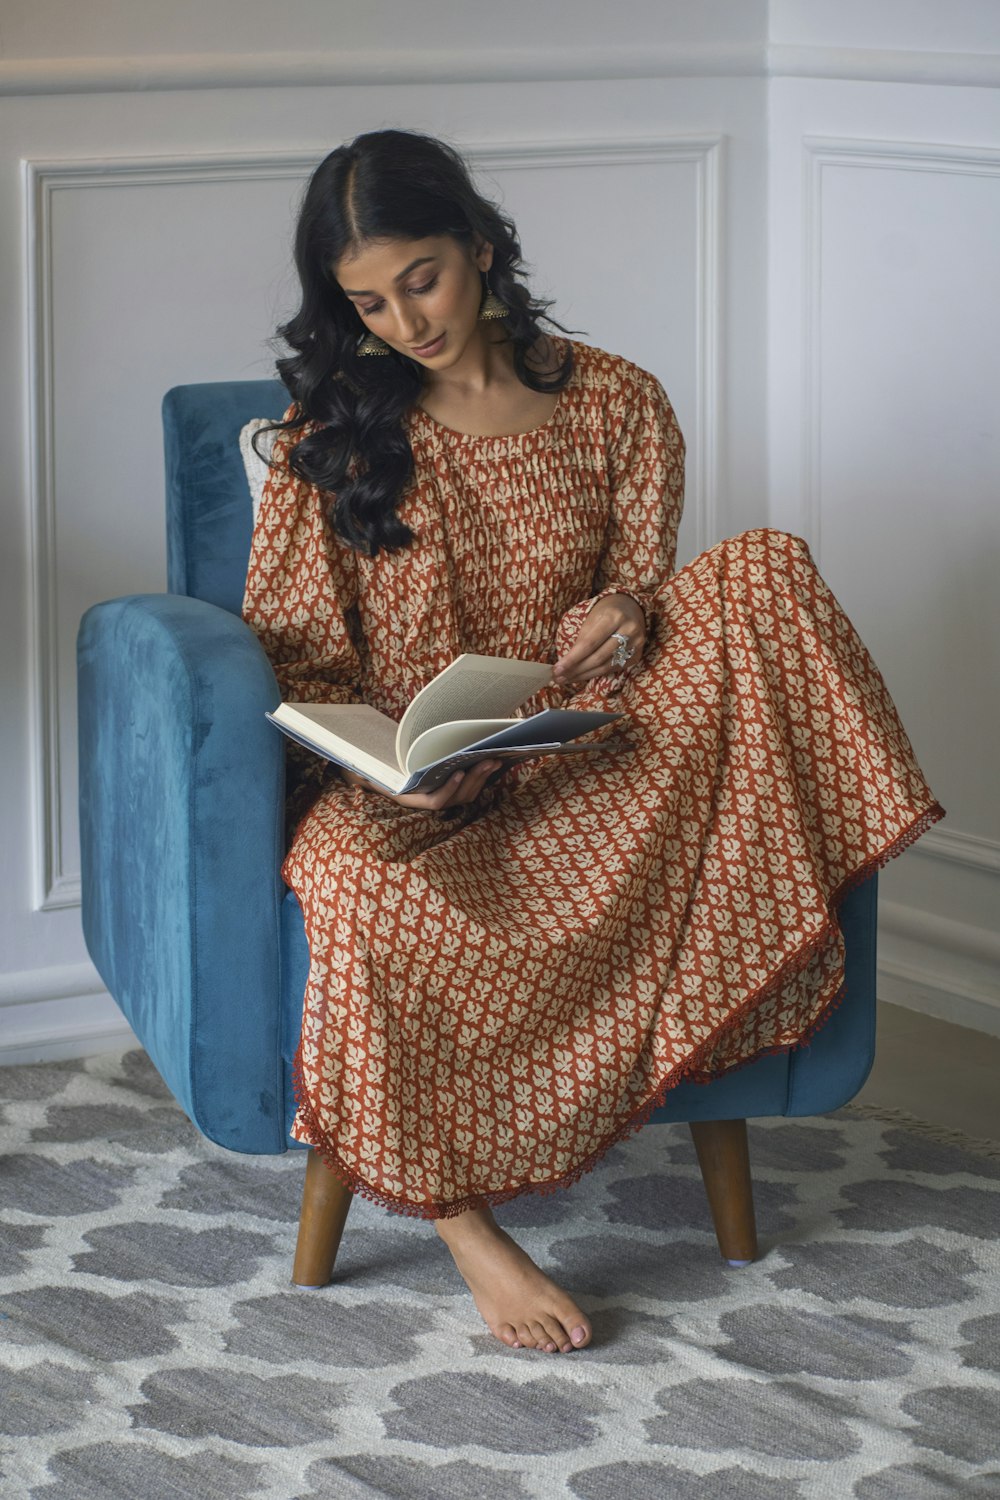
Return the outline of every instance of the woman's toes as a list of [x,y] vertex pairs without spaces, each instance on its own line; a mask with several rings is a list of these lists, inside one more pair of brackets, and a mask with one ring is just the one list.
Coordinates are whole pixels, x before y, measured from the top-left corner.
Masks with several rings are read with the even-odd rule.
[[540,1321],[535,1321],[530,1325],[536,1348],[549,1352],[552,1341],[551,1335],[544,1324]]
[[570,1333],[570,1338],[571,1342],[574,1347],[583,1347],[589,1342],[591,1335],[591,1331],[582,1324],[573,1328]]
[[519,1325],[517,1329],[517,1336],[521,1347],[528,1348],[535,1348],[537,1341],[531,1326],[526,1325]]
[[508,1324],[504,1324],[493,1330],[495,1336],[510,1347],[519,1347],[516,1331],[512,1325]]
[[566,1328],[555,1317],[545,1318],[545,1327],[548,1339],[559,1351],[568,1352],[573,1347],[569,1340]]

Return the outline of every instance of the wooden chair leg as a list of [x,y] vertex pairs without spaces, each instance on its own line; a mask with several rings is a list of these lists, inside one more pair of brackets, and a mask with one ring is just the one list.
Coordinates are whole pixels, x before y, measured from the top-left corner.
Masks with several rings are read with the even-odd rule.
[[292,1279],[293,1283],[301,1287],[314,1288],[324,1286],[330,1281],[336,1256],[352,1199],[351,1192],[326,1165],[318,1151],[310,1149],[306,1165],[303,1197]]
[[744,1266],[756,1259],[757,1240],[747,1137],[746,1120],[688,1122],[707,1194],[721,1255],[733,1266]]

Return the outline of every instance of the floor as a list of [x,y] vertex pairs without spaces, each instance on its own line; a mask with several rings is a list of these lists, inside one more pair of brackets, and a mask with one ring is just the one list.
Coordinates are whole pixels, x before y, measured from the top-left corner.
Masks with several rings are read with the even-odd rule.
[[1000,1140],[1000,1039],[895,1006],[879,1003],[876,1058],[873,1071],[856,1101],[905,1110],[931,1123],[990,1140]]

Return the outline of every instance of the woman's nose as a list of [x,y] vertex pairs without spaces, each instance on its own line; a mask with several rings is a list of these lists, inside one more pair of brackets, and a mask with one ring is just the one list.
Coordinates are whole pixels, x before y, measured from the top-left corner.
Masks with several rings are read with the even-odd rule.
[[415,336],[424,324],[419,310],[411,304],[402,304],[397,311],[396,319],[400,342],[409,343],[415,342]]

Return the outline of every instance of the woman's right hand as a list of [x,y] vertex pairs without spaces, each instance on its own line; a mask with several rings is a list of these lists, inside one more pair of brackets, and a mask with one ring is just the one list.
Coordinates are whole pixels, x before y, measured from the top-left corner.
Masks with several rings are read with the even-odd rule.
[[491,775],[504,764],[499,760],[486,760],[476,764],[469,771],[456,773],[433,792],[414,792],[407,794],[393,794],[356,773],[341,766],[340,775],[351,785],[378,793],[401,807],[429,811],[440,811],[469,804],[476,800]]

